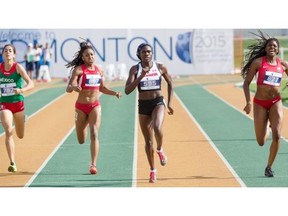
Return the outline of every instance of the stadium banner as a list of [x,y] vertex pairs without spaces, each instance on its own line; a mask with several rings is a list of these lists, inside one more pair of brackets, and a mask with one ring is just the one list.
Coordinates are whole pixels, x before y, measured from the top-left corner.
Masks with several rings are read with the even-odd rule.
[[29,43],[38,42],[41,46],[48,42],[53,53],[50,71],[51,77],[67,77],[68,69],[64,66],[71,60],[79,48],[79,43],[84,39],[91,43],[95,50],[96,59],[95,63],[101,65],[105,71],[109,76],[116,76],[115,73],[119,75],[119,70],[127,76],[128,71],[131,66],[139,61],[136,56],[136,50],[138,45],[144,42],[152,45],[154,54],[153,56],[155,61],[163,62],[168,68],[169,73],[175,76],[184,75],[207,74],[232,74],[234,70],[233,33],[233,29],[0,29],[0,47],[1,53],[5,44],[11,43],[16,47],[17,51],[16,60],[24,65],[25,64],[24,53]]

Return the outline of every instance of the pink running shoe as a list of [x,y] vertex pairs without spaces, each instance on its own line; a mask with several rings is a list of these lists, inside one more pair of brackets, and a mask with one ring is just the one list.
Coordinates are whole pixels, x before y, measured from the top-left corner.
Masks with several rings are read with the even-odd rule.
[[91,165],[90,168],[90,173],[93,174],[97,174],[98,171],[97,170],[95,165]]
[[155,183],[157,178],[156,175],[156,170],[151,170],[150,173],[150,177],[149,182],[151,183]]
[[168,159],[164,152],[163,151],[163,150],[158,151],[157,149],[156,151],[158,155],[160,160],[160,164],[163,166],[165,166],[167,163]]

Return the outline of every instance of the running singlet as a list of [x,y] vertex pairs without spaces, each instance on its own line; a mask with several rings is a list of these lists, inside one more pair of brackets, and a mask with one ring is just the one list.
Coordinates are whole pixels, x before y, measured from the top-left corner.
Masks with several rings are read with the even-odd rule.
[[[138,90],[139,92],[157,90],[161,90],[161,78],[162,76],[157,66],[156,62],[152,62],[153,65],[152,66],[147,74],[143,77],[138,86]],[[141,63],[138,63],[138,69],[135,74],[136,78],[137,78],[141,75],[142,69]]]
[[278,57],[276,60],[277,64],[275,65],[271,65],[267,63],[265,55],[262,59],[262,63],[258,71],[257,76],[257,85],[265,85],[276,86],[280,86],[282,77],[284,70],[281,64],[281,61]]
[[94,70],[90,70],[85,66],[87,65],[83,64],[81,66],[83,73],[79,80],[78,84],[80,85],[82,89],[90,89],[99,90],[99,89],[101,82],[102,78],[102,74],[99,69],[96,65],[94,65],[95,69]]
[[17,71],[16,68],[17,64],[16,61],[8,72],[7,70],[6,72],[4,63],[1,63],[0,68],[0,87],[1,93],[0,102],[10,102],[12,103],[22,101],[24,100],[24,98],[22,94],[15,95],[14,90],[16,88],[22,89],[22,82],[23,80],[21,76]]

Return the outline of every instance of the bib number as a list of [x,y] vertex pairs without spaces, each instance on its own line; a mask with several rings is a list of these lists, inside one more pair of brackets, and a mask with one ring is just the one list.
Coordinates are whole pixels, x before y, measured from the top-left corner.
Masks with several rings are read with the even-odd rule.
[[282,77],[282,74],[280,73],[270,71],[266,71],[265,77],[263,83],[268,85],[275,86],[280,86],[281,81]]
[[159,89],[160,85],[159,84],[159,80],[144,80],[146,81],[141,81],[141,90],[150,90]]
[[15,87],[16,89],[16,83],[5,83],[7,84],[2,84],[0,85],[1,93],[2,96],[10,96],[15,95],[14,90]]

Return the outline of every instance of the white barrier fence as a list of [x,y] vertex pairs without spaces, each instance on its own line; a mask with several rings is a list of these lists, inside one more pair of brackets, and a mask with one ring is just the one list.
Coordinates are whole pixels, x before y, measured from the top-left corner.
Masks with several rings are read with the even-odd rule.
[[124,63],[120,63],[118,64],[108,64],[105,69],[104,75],[105,79],[110,80],[126,80],[128,77],[128,69],[126,64]]

